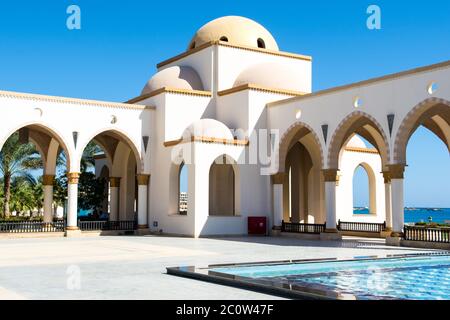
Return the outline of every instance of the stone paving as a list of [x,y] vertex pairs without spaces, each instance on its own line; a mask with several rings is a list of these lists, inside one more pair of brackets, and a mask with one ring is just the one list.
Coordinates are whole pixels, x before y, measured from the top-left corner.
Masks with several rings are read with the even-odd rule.
[[328,241],[311,241],[288,238],[262,237],[214,238],[203,238],[199,239],[175,237],[141,236],[100,237],[82,238],[48,238],[4,239],[0,240],[0,299],[206,299],[222,300],[231,299],[280,299],[276,297],[255,292],[172,276],[165,274],[166,267],[188,265],[205,266],[209,264],[254,262],[293,259],[347,257],[375,255],[417,253],[431,250],[409,248],[387,247],[382,239],[369,239],[345,238],[342,242]]

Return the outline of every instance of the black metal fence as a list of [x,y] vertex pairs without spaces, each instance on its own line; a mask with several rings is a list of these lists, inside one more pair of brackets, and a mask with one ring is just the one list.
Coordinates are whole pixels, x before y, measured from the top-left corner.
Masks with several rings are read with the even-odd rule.
[[386,230],[386,222],[382,223],[376,223],[354,222],[346,222],[339,220],[338,223],[337,227],[339,231],[361,232],[364,232],[379,233]]
[[127,221],[78,221],[78,227],[83,231],[107,231],[111,230],[116,231],[126,231],[135,230],[137,227],[136,221],[129,220]]
[[318,234],[325,232],[326,226],[326,224],[315,224],[293,223],[287,223],[283,221],[282,222],[282,227],[281,232],[296,233]]
[[58,220],[51,223],[48,223],[40,221],[22,221],[16,222],[4,221],[0,221],[0,233],[24,233],[47,232],[64,232],[65,228],[65,222],[62,220]]
[[443,243],[450,243],[450,228],[435,228],[415,226],[404,226],[404,239],[412,241],[421,241]]

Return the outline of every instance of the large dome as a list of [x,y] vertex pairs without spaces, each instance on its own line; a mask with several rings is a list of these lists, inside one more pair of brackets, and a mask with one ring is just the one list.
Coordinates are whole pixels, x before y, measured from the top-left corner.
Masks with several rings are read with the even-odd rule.
[[258,23],[248,18],[237,16],[226,16],[211,21],[200,28],[193,37],[189,45],[188,49],[193,49],[206,43],[219,40],[227,42],[234,45],[253,47],[278,51],[279,49],[277,44],[270,32]]
[[146,94],[165,87],[169,87],[178,89],[195,90],[203,90],[203,86],[200,78],[198,74],[195,70],[190,67],[184,66],[173,66],[158,72],[148,81],[143,89],[141,94]]
[[301,91],[300,88],[304,85],[303,74],[302,74],[288,65],[271,62],[267,62],[254,65],[242,71],[236,79],[233,86],[234,87],[246,84],[251,84],[258,85],[270,88],[289,90],[296,91]]

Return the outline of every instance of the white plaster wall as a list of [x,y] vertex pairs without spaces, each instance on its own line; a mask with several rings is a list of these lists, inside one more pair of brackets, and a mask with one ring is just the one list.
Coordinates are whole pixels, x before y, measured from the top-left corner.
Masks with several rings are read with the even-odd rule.
[[302,75],[299,82],[296,86],[298,91],[305,92],[311,92],[312,84],[312,65],[311,61],[296,59],[289,57],[275,55],[262,52],[253,51],[230,47],[224,46],[218,46],[218,67],[217,65],[218,81],[217,90],[219,91],[231,88],[241,72],[252,66],[263,63],[276,63],[285,66],[297,73]]

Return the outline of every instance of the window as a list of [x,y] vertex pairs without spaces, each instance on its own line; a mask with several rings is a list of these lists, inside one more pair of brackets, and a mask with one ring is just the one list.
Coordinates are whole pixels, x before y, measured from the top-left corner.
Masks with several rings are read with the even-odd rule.
[[260,38],[258,38],[257,42],[258,48],[262,48],[265,49],[266,47],[264,40]]
[[236,192],[235,187],[236,179],[233,164],[224,156],[223,156],[216,159],[210,168],[209,179],[209,214],[212,216],[235,216],[235,194]]
[[184,162],[180,165],[179,169],[178,184],[178,211],[180,215],[187,215],[188,209],[188,195],[187,191],[188,177],[188,169],[186,165],[185,167]]
[[196,44],[195,45],[195,41],[193,41],[190,46],[190,49],[194,49]]
[[220,41],[228,42],[228,38],[226,36],[222,36],[220,39]]

